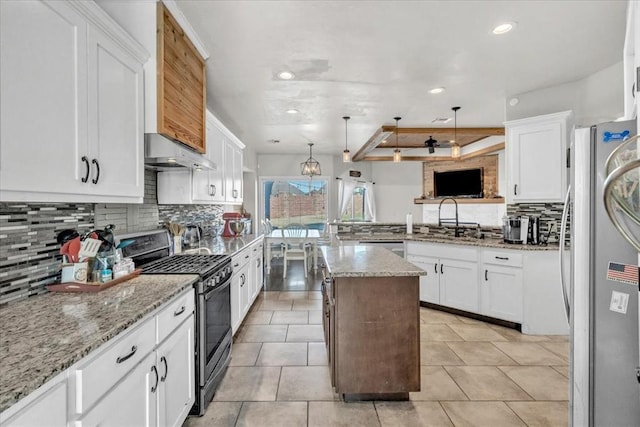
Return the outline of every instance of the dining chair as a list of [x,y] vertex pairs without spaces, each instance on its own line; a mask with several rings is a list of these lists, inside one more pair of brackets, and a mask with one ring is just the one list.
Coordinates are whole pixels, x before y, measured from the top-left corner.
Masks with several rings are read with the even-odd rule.
[[[270,249],[271,258],[280,258],[284,256],[284,250],[283,248],[284,244],[280,243],[269,243]],[[263,227],[263,232],[265,236],[269,236],[273,231],[273,227],[269,219],[267,218],[260,221]]]
[[284,227],[283,232],[283,249],[284,253],[283,264],[283,278],[286,278],[288,264],[289,260],[303,260],[304,270],[304,277],[307,278],[308,267],[310,264],[310,259],[312,255],[312,244],[299,240],[308,238],[308,229],[304,224],[292,223]]

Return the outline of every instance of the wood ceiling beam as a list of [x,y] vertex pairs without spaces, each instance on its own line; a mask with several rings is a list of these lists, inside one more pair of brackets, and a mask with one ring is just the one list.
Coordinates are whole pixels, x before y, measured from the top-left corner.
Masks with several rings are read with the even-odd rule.
[[[463,155],[458,159],[454,159],[449,156],[402,156],[402,161],[438,162],[445,161],[459,161],[490,154],[504,149],[506,143],[502,142],[497,144]],[[393,156],[366,156],[361,160],[370,161],[393,161]]]
[[[471,143],[476,142],[490,136],[501,136],[505,135],[505,129],[500,127],[488,128],[444,128],[440,127],[434,128],[403,128],[399,127],[397,130],[398,134],[406,135],[421,134],[426,134],[438,136],[441,135],[448,135],[455,131],[458,136],[470,136],[477,137]],[[353,155],[352,160],[355,162],[364,160],[381,161],[388,161],[393,159],[391,157],[381,156],[375,156],[367,157],[366,155],[381,144],[383,140],[387,139],[396,132],[396,127],[392,125],[384,125],[378,129],[360,149]],[[426,158],[413,156],[406,159],[425,159],[421,161],[432,161],[436,157],[430,157]],[[414,146],[398,146],[402,148],[417,148]],[[390,143],[387,147],[392,148],[396,146]]]

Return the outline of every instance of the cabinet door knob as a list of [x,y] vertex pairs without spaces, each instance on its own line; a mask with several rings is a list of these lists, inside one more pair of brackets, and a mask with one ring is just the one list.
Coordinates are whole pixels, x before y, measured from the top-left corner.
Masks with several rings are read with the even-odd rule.
[[81,160],[85,163],[86,168],[85,172],[85,176],[81,179],[81,182],[86,183],[88,180],[89,175],[90,171],[90,166],[88,158],[86,156],[82,156]]
[[99,180],[100,176],[100,167],[98,162],[97,159],[93,158],[91,163],[96,165],[96,171],[97,169],[96,178],[94,179],[92,179],[92,183],[95,184],[97,184]]

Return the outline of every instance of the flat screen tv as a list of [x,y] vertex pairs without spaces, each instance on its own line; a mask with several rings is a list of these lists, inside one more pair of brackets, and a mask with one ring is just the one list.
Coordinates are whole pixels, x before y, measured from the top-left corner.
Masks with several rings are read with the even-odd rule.
[[483,168],[470,169],[440,172],[434,172],[434,195],[439,198],[446,197],[458,197],[479,198],[483,197]]

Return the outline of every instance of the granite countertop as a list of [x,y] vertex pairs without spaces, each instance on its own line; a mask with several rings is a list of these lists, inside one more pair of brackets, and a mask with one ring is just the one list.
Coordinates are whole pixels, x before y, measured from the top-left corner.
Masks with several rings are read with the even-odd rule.
[[325,246],[321,247],[322,254],[329,274],[333,277],[378,277],[401,276],[419,276],[428,274],[425,271],[406,261],[402,258],[386,249],[374,246],[359,245],[357,246]]
[[410,241],[436,243],[452,244],[517,250],[525,250],[532,251],[549,250],[558,251],[560,246],[556,243],[548,244],[547,246],[514,244],[505,243],[502,239],[478,239],[470,237],[462,237],[458,238],[431,234],[422,234],[416,233],[412,234],[398,233],[339,233],[336,238],[340,241]]
[[143,275],[97,293],[49,293],[17,302],[0,309],[0,322],[3,326],[0,342],[0,413],[17,402],[103,344],[193,284],[200,277],[196,275]]
[[263,236],[263,234],[249,234],[238,237],[222,237],[220,236],[203,238],[201,242],[201,247],[206,247],[210,249],[214,255],[232,255],[236,252],[241,250]]

